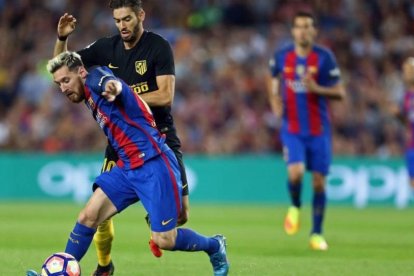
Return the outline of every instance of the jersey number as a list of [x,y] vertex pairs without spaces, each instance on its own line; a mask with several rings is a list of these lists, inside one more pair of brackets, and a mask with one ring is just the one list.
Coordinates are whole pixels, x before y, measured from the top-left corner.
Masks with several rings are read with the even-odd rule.
[[114,161],[109,161],[109,163],[107,158],[105,158],[103,164],[101,171],[101,173],[110,171],[112,168],[116,166],[116,162]]
[[149,88],[148,84],[144,83],[145,84],[140,84],[134,87],[133,88],[134,92],[138,94],[140,94],[148,91],[149,89]]

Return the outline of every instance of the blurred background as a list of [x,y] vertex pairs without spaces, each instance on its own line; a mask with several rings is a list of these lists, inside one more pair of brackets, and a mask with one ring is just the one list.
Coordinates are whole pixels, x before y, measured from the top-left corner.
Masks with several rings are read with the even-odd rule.
[[[312,11],[318,19],[319,29],[318,42],[332,49],[337,58],[347,90],[347,99],[340,103],[332,103],[333,146],[336,159],[331,178],[332,187],[337,193],[349,191],[348,198],[365,182],[389,192],[387,199],[397,197],[401,181],[406,191],[406,176],[402,160],[404,127],[386,111],[389,104],[401,102],[404,91],[400,68],[403,58],[414,54],[414,2],[409,0],[315,0],[311,1],[281,0],[179,0],[173,1],[143,0],[146,13],[145,28],[163,35],[171,44],[174,50],[176,70],[176,93],[173,112],[183,150],[190,166],[196,167],[207,160],[224,164],[218,156],[233,156],[232,165],[236,161],[235,173],[242,173],[241,157],[257,165],[257,172],[278,171],[279,177],[285,177],[283,161],[280,156],[281,146],[278,130],[279,122],[271,112],[267,101],[265,77],[268,72],[268,61],[275,50],[290,41],[289,22],[293,14],[300,10]],[[69,40],[70,50],[79,50],[101,37],[117,33],[107,1],[55,0],[0,0],[0,148],[3,153],[3,173],[15,178],[21,175],[10,166],[21,166],[30,158],[53,158],[43,153],[56,154],[79,153],[84,158],[94,152],[96,161],[102,156],[106,140],[84,106],[68,104],[46,72],[45,63],[51,57],[56,37],[56,28],[59,17],[65,12],[73,14],[78,20],[76,30]],[[207,170],[200,168],[203,173],[195,172],[192,179],[223,183],[228,181],[200,177]],[[276,178],[274,173],[267,178],[270,193],[275,188]],[[40,172],[33,173],[32,178],[41,179]],[[367,181],[359,171],[366,168]],[[263,163],[256,162],[259,157],[268,160]],[[278,188],[284,193],[284,184]],[[253,166],[249,162],[246,171]],[[390,172],[383,176],[385,168]]]

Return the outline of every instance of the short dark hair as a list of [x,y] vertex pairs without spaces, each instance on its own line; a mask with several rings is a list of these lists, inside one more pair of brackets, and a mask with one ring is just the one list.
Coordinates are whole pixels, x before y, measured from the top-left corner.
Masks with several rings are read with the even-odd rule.
[[303,18],[303,17],[312,19],[313,23],[313,24],[316,28],[317,24],[317,21],[315,17],[311,12],[303,11],[299,11],[294,15],[291,23],[293,27],[297,18]]
[[142,9],[142,1],[140,0],[110,0],[109,3],[109,7],[112,9],[116,9],[124,7],[128,7],[137,12],[141,9]]

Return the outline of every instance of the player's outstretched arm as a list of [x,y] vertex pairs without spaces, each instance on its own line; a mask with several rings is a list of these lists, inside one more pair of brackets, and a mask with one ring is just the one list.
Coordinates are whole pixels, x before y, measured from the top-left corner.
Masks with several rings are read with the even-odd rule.
[[108,101],[111,102],[113,102],[118,95],[122,92],[122,85],[120,81],[116,80],[110,80],[106,82],[105,87],[105,91],[103,91],[101,95]]
[[172,105],[173,100],[174,96],[175,82],[175,75],[161,75],[156,77],[157,87],[158,85],[158,90],[148,93],[140,94],[140,97],[150,106],[168,106]]
[[56,56],[63,52],[67,51],[67,39],[70,34],[74,31],[76,24],[76,18],[72,15],[65,13],[59,20],[59,22],[57,27],[57,31],[58,37],[56,41],[54,49],[54,54],[52,55]]

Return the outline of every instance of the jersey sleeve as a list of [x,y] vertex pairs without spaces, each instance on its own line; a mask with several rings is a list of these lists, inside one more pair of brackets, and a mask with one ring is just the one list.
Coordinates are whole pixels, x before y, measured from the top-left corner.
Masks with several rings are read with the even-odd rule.
[[155,72],[156,76],[165,75],[175,75],[174,59],[172,50],[170,45],[166,40],[162,39],[161,39],[159,43],[158,51],[156,52],[155,67]]
[[103,67],[98,67],[94,69],[89,73],[91,75],[88,77],[87,86],[91,88],[92,92],[96,94],[101,95],[101,93],[105,91],[105,86],[107,82],[107,81],[112,80],[117,80],[117,79],[109,68]]
[[320,84],[326,86],[330,87],[336,85],[340,80],[340,70],[337,63],[335,58],[332,52],[328,51],[326,52],[326,57],[322,66],[322,73],[323,75]]
[[102,58],[105,54],[103,50],[101,49],[105,49],[105,41],[104,39],[100,39],[90,44],[83,49],[79,50],[77,53],[81,56],[83,64],[84,64],[86,68],[93,67],[91,66],[101,65]]
[[272,77],[278,77],[281,71],[279,67],[279,63],[277,59],[278,55],[277,51],[269,61],[269,66]]

